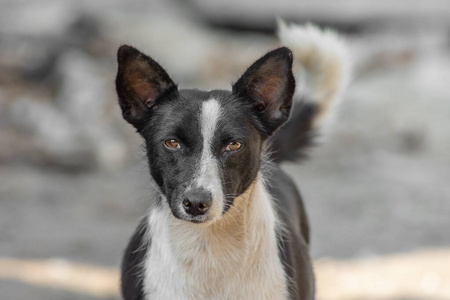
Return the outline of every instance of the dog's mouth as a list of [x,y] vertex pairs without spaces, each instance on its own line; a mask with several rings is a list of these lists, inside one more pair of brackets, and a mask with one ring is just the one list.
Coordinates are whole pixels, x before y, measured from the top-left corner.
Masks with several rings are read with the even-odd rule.
[[173,213],[174,216],[178,219],[188,222],[196,224],[202,224],[207,223],[212,220],[211,216],[207,215],[197,216],[190,216],[185,214],[181,214]]
[[185,221],[187,221],[192,223],[197,224],[207,223],[209,219],[208,218],[207,216],[206,218],[200,219],[202,220],[194,219],[189,219]]

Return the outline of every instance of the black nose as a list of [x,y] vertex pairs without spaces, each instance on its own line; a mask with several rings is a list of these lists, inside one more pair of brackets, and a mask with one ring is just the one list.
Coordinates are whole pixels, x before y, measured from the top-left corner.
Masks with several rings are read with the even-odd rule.
[[205,214],[209,209],[212,203],[211,193],[203,189],[194,189],[187,192],[184,199],[182,203],[184,210],[189,214],[193,216],[197,216]]

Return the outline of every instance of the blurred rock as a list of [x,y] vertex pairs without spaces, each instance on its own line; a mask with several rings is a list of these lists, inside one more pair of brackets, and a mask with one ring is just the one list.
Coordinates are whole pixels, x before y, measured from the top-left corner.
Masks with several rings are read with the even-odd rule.
[[[0,162],[15,161],[33,162],[39,165],[51,165],[73,170],[100,168],[105,169],[112,169],[122,166],[129,157],[129,138],[123,129],[126,125],[121,119],[115,99],[113,84],[114,62],[111,58],[104,61],[105,55],[98,18],[82,9],[73,2],[48,1],[46,5],[11,5],[11,14],[0,13],[5,19],[1,20],[5,26],[0,31],[0,85],[4,90],[0,108],[2,116],[0,138]],[[38,22],[35,27],[32,21]]]
[[19,97],[12,100],[0,102],[0,107],[4,113],[3,128],[0,139],[4,142],[0,152],[0,158],[14,160],[20,159],[41,164],[48,164],[71,169],[114,168],[121,166],[128,159],[127,139],[121,130],[112,124],[120,120],[113,93],[104,75],[102,66],[81,50],[71,50],[63,52],[55,63],[53,75],[58,78],[54,99],[45,99],[33,98],[33,91],[28,91],[28,95]]
[[239,30],[255,30],[272,31],[275,25],[274,16],[279,16],[285,19],[297,22],[312,22],[335,27],[348,32],[357,32],[374,27],[411,26],[415,27],[432,26],[448,26],[450,22],[449,16],[450,12],[450,3],[442,0],[430,0],[426,2],[419,2],[412,0],[404,0],[392,2],[388,1],[330,0],[285,0],[281,1],[261,0],[248,0],[244,2],[239,0],[191,0],[197,9],[198,14],[210,24],[222,27]]
[[101,77],[99,66],[96,62],[85,53],[79,50],[67,51],[61,55],[57,65],[57,75],[60,81],[60,84],[56,92],[55,105],[74,122],[78,124],[84,124],[87,128],[100,121],[104,113],[104,109],[107,99],[107,92],[108,86],[105,81],[105,78]]
[[19,129],[20,133],[17,139],[26,138],[26,142],[19,142],[21,150],[17,154],[27,160],[56,165],[61,167],[74,169],[109,168],[115,168],[121,166],[128,158],[127,138],[112,124],[119,120],[117,112],[111,113],[111,106],[117,106],[108,92],[108,85],[99,72],[100,67],[85,53],[78,51],[70,51],[61,56],[58,62],[57,72],[60,83],[54,100],[39,100],[28,97],[18,98],[6,106],[8,119],[14,127]]
[[80,49],[85,50],[89,49],[91,44],[101,42],[98,19],[81,9],[77,9],[75,4],[52,1],[46,5],[41,4],[19,5],[9,7],[0,13],[2,26],[0,30],[0,69],[7,70],[2,74],[11,73],[17,77],[0,78],[0,82],[18,78],[25,81],[47,86],[51,88],[58,84],[55,72],[57,61],[62,54],[71,49]]
[[61,83],[56,95],[55,104],[80,131],[85,139],[88,141],[92,148],[97,166],[104,168],[115,168],[121,166],[126,160],[128,156],[128,148],[126,145],[126,139],[114,123],[125,124],[118,113],[119,109],[115,100],[114,90],[112,88],[112,78],[115,73],[111,70],[111,75],[107,77],[101,72],[105,72],[101,65],[83,51],[67,51],[60,59],[58,65],[58,72]]
[[[229,89],[232,81],[237,79],[248,65],[268,50],[278,46],[275,36],[246,32],[233,32],[208,28],[191,14],[184,11],[188,4],[178,5],[174,2],[158,2],[157,9],[143,11],[117,3],[99,13],[94,12],[103,5],[93,3],[80,5],[70,1],[41,0],[49,5],[17,5],[10,15],[0,12],[5,19],[0,22],[6,26],[0,30],[0,85],[4,101],[0,103],[0,109],[4,114],[0,136],[0,161],[21,160],[47,163],[72,168],[113,168],[121,166],[130,157],[130,148],[136,149],[138,135],[131,135],[132,129],[121,119],[114,92],[115,53],[119,44],[132,44],[158,61],[181,87],[218,88]],[[447,68],[438,67],[448,65],[448,57],[443,49],[447,49],[448,38],[446,29],[429,30],[428,24],[421,29],[397,26],[385,31],[382,26],[362,36],[354,35],[348,38],[355,63],[355,86],[347,109],[352,119],[342,127],[342,140],[336,147],[348,148],[349,142],[362,149],[371,149],[378,143],[384,143],[389,149],[403,153],[429,153],[446,157],[446,143],[441,137],[449,135],[445,125],[448,107],[442,94],[446,89],[441,78],[448,78]],[[219,0],[208,2],[195,0],[202,13],[209,12],[230,16],[227,10],[247,14],[252,7],[255,11],[254,19],[263,18],[257,14],[266,11],[269,6],[243,4],[221,10],[223,2]],[[361,13],[375,19],[386,18],[392,21],[398,13],[398,7],[370,4]],[[354,3],[340,13],[321,12],[320,16],[332,23],[336,21],[351,23],[362,17],[345,18],[358,5]],[[307,9],[290,12],[301,19],[303,15],[318,16],[317,6],[331,1],[320,1]],[[436,7],[421,11],[417,8],[409,8],[415,15],[427,18]],[[428,95],[421,94],[424,81],[431,87]],[[171,13],[157,14],[162,7],[171,8]],[[34,17],[39,24],[33,27],[33,10],[40,16]],[[364,140],[365,132],[370,131],[372,139]],[[400,95],[396,90],[413,91]],[[280,4],[277,9],[286,9],[286,4]],[[391,14],[383,15],[388,8],[392,9]],[[406,16],[403,20],[412,21],[412,16]],[[383,132],[372,128],[387,128]],[[413,81],[418,88],[410,88]],[[269,20],[273,23],[273,10]],[[449,8],[444,4],[443,11]]]
[[89,140],[83,134],[79,127],[73,123],[56,107],[48,102],[39,102],[33,99],[27,98],[21,98],[13,102],[9,108],[9,116],[13,125],[20,129],[22,134],[17,138],[24,138],[27,142],[21,143],[22,147],[21,151],[24,158],[37,162],[55,164],[62,167],[73,168],[86,168],[95,164],[94,157],[90,150]]

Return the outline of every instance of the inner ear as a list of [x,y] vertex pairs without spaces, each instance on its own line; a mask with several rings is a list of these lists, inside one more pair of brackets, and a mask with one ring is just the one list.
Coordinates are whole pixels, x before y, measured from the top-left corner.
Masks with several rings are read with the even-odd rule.
[[290,110],[292,103],[292,99],[295,89],[295,80],[292,71],[292,62],[293,60],[292,53],[288,48],[282,47],[268,53],[250,66],[237,82],[233,85],[233,92],[246,101],[249,101],[265,126],[266,134],[271,134],[288,119]]
[[118,62],[118,71],[116,79],[116,88],[123,117],[126,120],[137,128],[145,118],[146,113],[156,104],[156,100],[171,91],[176,91],[176,86],[165,70],[157,63],[152,59],[131,46],[124,45],[119,48],[117,56]]

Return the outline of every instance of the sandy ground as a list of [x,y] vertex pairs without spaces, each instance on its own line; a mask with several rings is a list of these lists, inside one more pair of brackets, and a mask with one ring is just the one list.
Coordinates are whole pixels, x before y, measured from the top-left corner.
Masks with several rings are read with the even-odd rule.
[[[351,261],[339,261],[331,259],[322,259],[314,262],[317,284],[317,300],[381,299],[450,299],[450,249],[437,249],[399,255],[390,255],[382,258],[362,259]],[[119,297],[119,273],[117,269],[97,266],[77,264],[72,262],[57,260],[36,261],[11,259],[0,259],[0,279],[44,288],[48,288],[100,299],[114,299]]]

